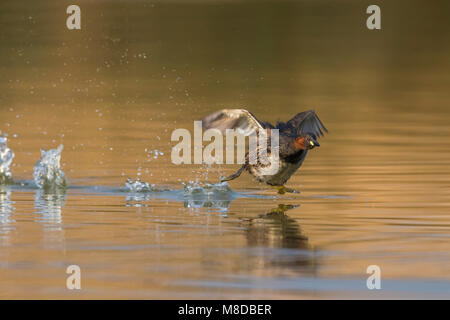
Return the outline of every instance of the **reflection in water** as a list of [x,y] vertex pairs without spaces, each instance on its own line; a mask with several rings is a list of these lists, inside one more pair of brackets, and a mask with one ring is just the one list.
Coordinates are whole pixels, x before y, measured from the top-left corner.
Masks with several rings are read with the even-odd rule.
[[65,193],[63,189],[57,189],[52,192],[46,191],[43,189],[38,189],[35,194],[35,213],[39,215],[39,217],[36,221],[42,224],[44,233],[43,236],[43,246],[49,249],[65,250],[65,240],[64,231],[62,227],[63,220],[62,219],[62,207],[64,206],[66,197]]
[[[308,238],[301,233],[301,228],[296,220],[287,216],[285,212],[291,209],[298,207],[298,205],[287,205],[281,204],[269,212],[262,214],[258,217],[244,220],[247,230],[247,240],[248,246],[261,249],[261,251],[255,258],[254,264],[260,267],[280,267],[295,272],[315,272],[317,265],[315,257],[315,253],[311,248],[308,242]],[[279,250],[281,249],[290,249],[288,250]]]
[[196,209],[201,208],[209,208],[216,209],[221,212],[227,212],[229,207],[232,200],[209,199],[208,197],[205,197],[201,195],[193,195],[195,196],[185,198],[184,205],[185,208],[192,208]]
[[131,193],[126,196],[126,206],[129,207],[146,207],[148,206],[145,202],[149,200],[151,198],[150,194],[142,193]]
[[11,201],[11,191],[0,185],[0,237],[4,235],[9,233],[13,228],[10,224],[16,222],[10,217],[14,210],[13,203],[15,203]]
[[35,212],[41,216],[36,220],[41,223],[48,229],[61,230],[62,218],[62,207],[64,206],[66,197],[65,192],[60,190],[57,190],[51,193],[41,189],[38,189],[35,194]]
[[248,236],[248,242],[250,246],[261,246],[286,248],[308,249],[308,240],[305,236],[301,235],[300,227],[296,221],[285,214],[286,211],[300,206],[298,205],[288,205],[280,204],[277,208],[273,208],[269,213],[262,214],[257,218],[249,219]]

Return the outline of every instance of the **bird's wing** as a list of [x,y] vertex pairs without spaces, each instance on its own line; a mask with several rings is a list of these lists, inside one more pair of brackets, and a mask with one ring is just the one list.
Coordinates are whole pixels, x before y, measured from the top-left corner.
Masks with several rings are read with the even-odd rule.
[[298,135],[307,133],[312,134],[318,137],[323,136],[324,132],[328,133],[328,131],[321,121],[317,115],[314,110],[311,110],[299,113],[286,123],[281,125],[285,128],[285,130],[294,135]]
[[253,114],[248,111],[244,109],[223,109],[207,116],[202,120],[202,125],[204,129],[208,129],[213,128],[218,129],[224,134],[226,129],[238,129],[243,135],[247,136],[251,134],[256,131],[257,133],[260,129],[264,129],[265,124],[256,119]]

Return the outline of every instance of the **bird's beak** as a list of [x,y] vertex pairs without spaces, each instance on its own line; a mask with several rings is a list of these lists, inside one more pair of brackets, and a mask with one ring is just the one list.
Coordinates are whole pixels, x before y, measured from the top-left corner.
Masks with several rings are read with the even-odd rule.
[[309,142],[312,147],[319,147],[320,145],[317,140],[313,139],[315,140],[310,140]]

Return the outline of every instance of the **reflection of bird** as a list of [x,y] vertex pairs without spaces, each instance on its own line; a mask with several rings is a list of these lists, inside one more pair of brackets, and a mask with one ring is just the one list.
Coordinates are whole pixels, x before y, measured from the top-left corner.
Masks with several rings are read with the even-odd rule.
[[[237,129],[243,134],[247,136],[255,133],[259,134],[260,130],[267,130],[267,138],[271,135],[270,130],[275,129],[279,129],[279,167],[276,173],[271,172],[270,164],[262,164],[259,160],[253,165],[249,160],[249,153],[247,153],[244,165],[235,173],[223,179],[222,181],[232,180],[240,176],[243,170],[245,169],[260,181],[276,187],[281,194],[287,191],[295,192],[291,189],[286,188],[283,186],[302,164],[309,150],[319,146],[317,138],[323,135],[323,131],[328,132],[325,127],[316,114],[314,110],[311,110],[299,113],[290,120],[285,123],[279,121],[275,127],[267,122],[262,122],[258,120],[249,111],[242,109],[224,109],[207,116],[202,121],[203,128],[208,129],[213,128],[218,129],[225,134],[227,129]],[[272,160],[270,145],[269,140],[267,143],[267,157]]]
[[[244,225],[247,229],[247,239],[249,247],[260,248],[264,248],[264,253],[255,257],[251,264],[254,269],[257,266],[275,266],[280,267],[285,270],[305,272],[315,272],[317,265],[315,252],[308,242],[308,238],[302,234],[301,228],[296,220],[286,215],[286,211],[298,207],[298,205],[289,205],[279,204],[278,207],[274,208],[267,213],[261,214],[258,218],[243,219]],[[287,249],[291,249],[288,254],[286,250],[278,250],[274,248]],[[268,249],[273,247],[275,250]]]
[[286,211],[298,207],[298,205],[288,205],[280,204],[277,208],[273,208],[270,212],[261,215],[257,218],[249,219],[248,238],[250,245],[257,246],[263,246],[287,248],[308,249],[308,238],[302,235],[300,228],[296,220],[291,218],[285,214]]

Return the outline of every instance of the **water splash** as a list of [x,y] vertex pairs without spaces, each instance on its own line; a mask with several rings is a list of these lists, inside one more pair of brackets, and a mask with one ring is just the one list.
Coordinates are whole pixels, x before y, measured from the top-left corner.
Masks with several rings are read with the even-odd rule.
[[13,182],[12,179],[12,175],[10,169],[10,165],[14,157],[14,152],[9,148],[7,146],[6,141],[7,143],[7,138],[1,135],[0,136],[0,185],[3,184],[9,184]]
[[163,189],[157,189],[154,184],[149,184],[148,182],[142,181],[138,178],[135,180],[128,178],[125,184],[126,190],[129,193],[126,198],[126,206],[140,207],[144,207],[148,206],[144,202],[148,201],[151,197],[163,191],[168,191]]
[[47,151],[42,149],[41,150],[41,157],[35,165],[34,170],[34,179],[35,183],[39,188],[47,190],[64,189],[66,188],[66,181],[64,173],[60,166],[61,151],[63,150],[63,145],[61,145],[56,149],[51,149]]
[[133,180],[129,178],[126,182],[126,191],[130,193],[126,197],[127,202],[127,206],[147,206],[141,202],[156,198],[171,199],[184,202],[184,206],[188,208],[203,208],[201,207],[218,209],[221,211],[227,211],[231,201],[238,197],[238,196],[229,186],[227,182],[218,183],[216,184],[193,182],[192,181],[184,185],[183,189],[179,190],[174,190],[157,188],[154,184],[150,184],[139,179]]
[[156,191],[155,186],[154,184],[150,185],[149,183],[142,181],[138,178],[134,181],[130,178],[128,178],[125,184],[128,192],[138,193],[142,193]]
[[203,185],[196,182],[190,182],[184,186],[183,192],[184,198],[184,206],[188,208],[196,208],[207,207],[214,208],[218,209],[222,211],[227,211],[231,202],[236,196],[230,187],[227,182],[223,182],[214,184],[207,183]]
[[201,184],[201,183],[192,181],[184,185],[184,189],[185,195],[191,195],[201,193],[206,195],[213,196],[228,195],[233,193],[233,191],[227,182],[222,182],[214,184],[208,183]]

